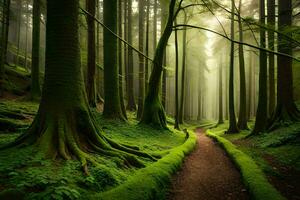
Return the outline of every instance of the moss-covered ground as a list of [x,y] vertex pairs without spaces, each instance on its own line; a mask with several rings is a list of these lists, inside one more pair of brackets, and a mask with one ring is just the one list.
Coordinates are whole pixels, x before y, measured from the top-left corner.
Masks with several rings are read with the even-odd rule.
[[[216,135],[226,139],[235,145],[237,149],[243,152],[254,160],[257,165],[264,173],[270,183],[285,196],[290,199],[299,198],[299,186],[298,181],[300,177],[300,123],[296,123],[285,127],[282,127],[272,132],[248,137],[251,131],[242,131],[238,134],[223,134],[228,127],[228,122],[212,129],[211,132]],[[253,127],[253,122],[249,123],[249,127]]]
[[[1,197],[15,195],[23,196],[25,193],[27,199],[84,199],[88,196],[109,190],[121,185],[138,172],[143,169],[124,167],[123,161],[116,158],[99,156],[100,166],[97,167],[91,164],[89,166],[90,175],[86,176],[81,169],[80,162],[73,160],[66,161],[64,160],[46,160],[33,148],[13,148],[0,151],[0,187]],[[120,143],[127,145],[132,145],[137,147],[142,151],[164,157],[174,151],[179,151],[175,149],[186,141],[186,134],[172,129],[168,130],[156,130],[150,127],[139,125],[133,114],[129,114],[129,122],[123,122],[109,121],[104,119],[97,111],[93,111],[97,120],[107,136]],[[23,133],[30,124],[38,108],[38,104],[29,102],[15,101],[0,101],[0,121],[7,121],[1,125],[0,136],[0,145],[10,142]],[[151,166],[154,162],[146,159],[140,159],[145,163],[146,167]]]

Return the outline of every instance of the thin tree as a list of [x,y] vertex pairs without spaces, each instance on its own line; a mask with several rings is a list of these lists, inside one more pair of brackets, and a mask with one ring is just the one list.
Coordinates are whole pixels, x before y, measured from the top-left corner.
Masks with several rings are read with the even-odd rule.
[[219,109],[218,120],[218,124],[222,124],[224,123],[223,116],[223,68],[221,64],[219,67],[219,79],[218,77],[219,85],[219,95],[218,93],[219,99]]
[[[258,105],[256,114],[256,118],[254,128],[252,132],[252,134],[258,134],[266,131],[268,114],[267,111],[267,55],[265,51],[261,50],[260,49],[260,54],[259,75],[259,90]],[[260,22],[263,26],[265,23],[265,2],[264,0],[260,0]],[[264,29],[260,29],[260,44],[261,48],[265,48],[266,46],[266,33]]]
[[[239,112],[238,123],[237,125],[240,130],[243,130],[248,129],[247,121],[248,121],[247,115],[247,111],[246,88],[246,83],[245,66],[244,49],[243,45],[241,44],[239,44],[239,61],[240,81],[240,107]],[[239,32],[239,41],[242,43],[243,43],[244,39],[243,38],[243,28],[241,16],[242,8],[242,0],[240,0],[239,3],[239,7],[238,12],[239,12],[238,16]]]
[[169,7],[169,14],[167,24],[156,49],[153,63],[153,67],[149,83],[149,85],[144,105],[144,111],[141,119],[141,123],[147,124],[151,124],[159,128],[167,128],[165,112],[159,97],[159,93],[161,80],[161,76],[163,71],[163,57],[167,44],[169,38],[172,33],[173,27],[173,23],[174,13],[175,8],[176,0],[171,0]]
[[[98,159],[90,152],[107,156],[117,157],[124,161],[125,165],[139,167],[144,165],[133,154],[150,158],[153,158],[147,154],[123,146],[104,136],[103,132],[99,128],[92,115],[88,104],[80,62],[80,53],[78,29],[79,0],[47,0],[47,7],[46,44],[46,64],[45,79],[40,106],[34,121],[28,130],[13,142],[0,149],[6,148],[14,146],[34,145],[35,149],[44,154],[46,158],[62,158],[68,160],[76,158],[81,162],[82,167],[86,174],[88,174],[88,170],[87,166],[88,162],[95,163]],[[105,12],[110,12],[103,15],[112,17],[116,22],[117,10],[117,4],[116,0],[104,0],[104,6]]]
[[95,25],[94,18],[96,14],[96,1],[94,0],[86,0],[86,9],[91,14],[87,16],[87,29],[88,34],[87,38],[88,42],[87,57],[87,75],[86,88],[88,99],[89,105],[92,107],[96,107],[96,55],[96,46]]
[[27,71],[28,69],[28,64],[27,66],[28,60],[28,39],[29,23],[29,16],[30,18],[29,14],[30,16],[29,9],[29,1],[27,0],[26,3],[26,10],[25,17],[26,15],[25,31],[25,47],[24,58],[25,56],[24,61],[24,66]]
[[[183,30],[182,39],[182,45],[183,43],[182,50],[182,65],[181,82],[181,93],[180,100],[179,117],[179,123],[182,124],[184,123],[184,106],[185,102],[184,101],[185,97],[186,81],[186,60],[187,42],[187,30],[185,29]],[[188,23],[187,22],[187,15],[185,11],[184,13],[184,24]]]
[[[139,91],[138,98],[139,96],[138,103],[138,107],[137,118],[140,119],[142,115],[144,105],[145,87],[145,79],[144,81],[145,75],[145,63],[144,56],[140,54],[139,55]],[[144,0],[139,0],[139,51],[143,52],[144,50],[144,27],[145,13],[144,15],[145,9]]]
[[[298,121],[300,120],[300,113],[294,102],[293,87],[293,80],[292,59],[287,57],[281,56],[277,56],[278,69],[277,78],[277,105],[273,116],[270,125],[269,129],[271,130],[283,124]],[[278,15],[278,26],[280,31],[284,32],[286,28],[290,27],[292,24],[292,0],[279,0]],[[278,51],[285,54],[292,55],[292,46],[291,42],[286,40],[283,36],[279,34],[278,37]]]
[[40,23],[41,7],[40,0],[34,0],[33,5],[33,21],[32,40],[32,57],[31,76],[31,98],[34,99],[39,99],[40,97],[41,92],[39,80],[40,78],[40,51]]
[[[135,111],[136,110],[136,106],[134,92],[134,84],[133,57],[133,51],[130,46],[129,48],[128,46],[128,63],[127,68],[128,66],[127,81],[127,109],[131,111]],[[127,12],[128,16],[127,15],[128,25],[128,43],[131,44],[132,44],[132,0],[128,0],[128,8]]]
[[[118,40],[118,56],[119,74],[119,92],[121,108],[123,115],[127,120],[126,106],[125,108],[123,89],[123,61],[122,57],[123,53],[122,49],[123,49],[122,41],[120,40]],[[122,1],[120,0],[118,0],[118,33],[121,38],[123,34],[122,25]],[[125,8],[125,4],[124,2],[124,6]]]
[[[147,4],[146,19],[146,36],[145,53],[148,58],[149,56],[149,36],[150,20],[150,0],[147,0]],[[149,71],[149,62],[146,58],[145,63],[145,92],[147,92],[148,88]]]
[[[105,29],[103,34],[104,48],[104,94],[105,92],[104,99],[104,107],[103,114],[106,118],[119,119],[124,120],[125,118],[121,109],[119,87],[119,71],[117,59],[118,53],[118,42],[116,37],[112,33]],[[104,23],[109,29],[115,33],[117,32],[118,23],[117,22],[117,15],[112,15],[112,13],[117,12],[115,6],[117,6],[117,0],[109,1],[104,1]]]
[[[180,129],[179,124],[179,63],[178,42],[178,36],[177,29],[175,29],[175,121],[174,128],[179,130]],[[174,23],[176,26],[176,19]]]
[[229,128],[227,131],[227,133],[238,133],[239,131],[237,125],[235,112],[234,93],[234,42],[233,42],[235,37],[234,36],[234,27],[235,7],[235,0],[232,0],[231,2],[232,6],[231,11],[231,47],[230,60],[229,79]]

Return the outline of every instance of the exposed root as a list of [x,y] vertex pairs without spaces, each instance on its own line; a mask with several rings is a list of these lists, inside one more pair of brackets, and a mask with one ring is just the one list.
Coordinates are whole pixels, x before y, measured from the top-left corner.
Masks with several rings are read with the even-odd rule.
[[32,125],[25,134],[21,135],[16,141],[1,148],[0,149],[18,146],[36,144],[45,155],[46,157],[51,159],[62,158],[66,160],[77,158],[80,162],[84,173],[88,175],[88,162],[95,164],[98,162],[97,161],[93,154],[103,155],[109,157],[116,157],[123,160],[125,167],[135,167],[140,168],[145,166],[143,162],[139,160],[136,156],[146,158],[155,161],[155,158],[148,154],[137,150],[131,147],[127,147],[119,144],[110,139],[106,138],[103,133],[97,126],[90,112],[83,109],[79,109],[75,111],[65,112],[69,114],[56,114],[52,115],[48,113],[42,115],[38,113],[36,118]]

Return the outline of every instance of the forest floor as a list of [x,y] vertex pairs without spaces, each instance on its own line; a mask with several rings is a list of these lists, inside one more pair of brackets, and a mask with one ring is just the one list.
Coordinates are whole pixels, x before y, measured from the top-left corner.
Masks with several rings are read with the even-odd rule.
[[211,139],[207,137],[202,129],[196,129],[197,137],[197,145],[195,151],[190,154],[186,159],[181,170],[173,177],[171,187],[167,199],[172,200],[197,200],[199,199],[214,200],[222,198],[228,200],[241,199],[239,200],[249,199],[247,191],[242,183],[240,174],[234,165],[230,160],[223,149]]

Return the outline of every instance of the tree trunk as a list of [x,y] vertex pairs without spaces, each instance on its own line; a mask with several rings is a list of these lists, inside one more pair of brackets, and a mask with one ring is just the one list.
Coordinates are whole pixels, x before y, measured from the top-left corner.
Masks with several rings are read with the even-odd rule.
[[[144,165],[132,154],[152,158],[152,157],[144,153],[128,148],[116,143],[110,139],[105,137],[98,127],[89,109],[80,62],[80,53],[78,29],[78,14],[79,0],[52,0],[47,2],[46,51],[46,64],[45,79],[40,106],[34,121],[26,133],[21,135],[16,141],[2,148],[6,148],[16,145],[24,146],[24,143],[28,145],[33,145],[45,154],[46,158],[53,158],[73,159],[75,156],[80,162],[85,172],[88,173],[87,162],[98,162],[96,158],[90,152],[119,158],[124,160],[124,165],[140,167]],[[117,16],[116,5],[113,0],[105,0],[105,11],[110,11],[109,16]]]
[[167,44],[169,38],[172,33],[173,23],[173,18],[176,0],[171,0],[169,8],[169,15],[167,24],[165,29],[161,37],[156,50],[153,63],[153,68],[150,79],[149,86],[147,94],[144,105],[144,111],[141,119],[141,123],[150,124],[159,128],[167,128],[165,112],[163,107],[159,98],[159,93],[160,87],[161,77],[163,70],[163,57]]
[[[273,116],[270,125],[269,129],[271,130],[281,125],[282,125],[300,120],[300,113],[296,106],[294,101],[293,88],[293,81],[292,60],[291,58],[279,56],[277,58],[278,65],[277,86],[277,105]],[[278,25],[280,31],[282,31],[286,28],[292,25],[292,0],[279,0],[279,11],[278,9],[279,14]],[[292,55],[292,46],[291,42],[286,40],[282,35],[278,35],[278,51],[285,54]]]
[[[139,54],[139,92],[138,107],[137,118],[140,119],[142,115],[144,105],[145,87],[145,83],[144,79],[145,75],[144,73],[145,71],[144,66],[145,68],[145,61],[143,55]],[[142,52],[144,51],[144,18],[145,20],[144,13],[144,0],[140,0],[139,3],[139,51]]]
[[[149,35],[150,19],[150,0],[147,0],[147,4],[146,19],[146,37],[145,52],[147,57],[149,57]],[[145,62],[145,91],[147,94],[148,88],[149,71],[149,62],[147,59]]]
[[[119,70],[117,61],[118,51],[118,42],[116,37],[105,28],[103,37],[104,45],[104,89],[105,93],[104,98],[105,98],[104,103],[104,109],[103,114],[106,118],[119,119],[124,120],[124,117],[121,108],[119,92]],[[104,24],[111,30],[115,33],[117,33],[117,0],[106,0],[103,7],[104,13]],[[112,13],[116,13],[116,15],[112,15]]]
[[22,4],[20,0],[20,3],[18,5],[18,29],[17,33],[18,31],[17,42],[17,50],[16,61],[15,65],[19,65],[19,61],[20,47],[20,42],[21,30],[22,14]]
[[[187,29],[183,30],[183,36],[182,40],[183,45],[182,49],[182,69],[181,86],[181,97],[180,101],[179,118],[179,123],[182,124],[184,123],[184,106],[185,100],[184,102],[185,97],[186,77],[186,52],[187,46],[186,48],[187,38]],[[184,15],[184,22],[187,23],[187,16],[185,12]]]
[[[252,134],[258,134],[266,131],[267,120],[268,116],[267,109],[267,55],[265,51],[260,50],[259,80],[259,94],[258,105],[256,115],[256,119],[254,127]],[[265,23],[265,4],[264,0],[260,0],[260,24],[264,25]],[[260,44],[262,48],[266,48],[266,34],[264,29],[260,29]]]
[[90,106],[95,108],[97,100],[96,99],[96,48],[95,27],[95,23],[93,17],[95,17],[96,13],[96,0],[86,0],[86,6],[87,10],[92,16],[88,15],[87,18],[88,38],[87,36],[88,42],[87,57],[87,81],[86,86],[88,101]]
[[2,29],[1,33],[2,39],[1,37],[0,56],[0,96],[4,95],[3,94],[3,85],[5,77],[5,64],[7,56],[8,37],[9,30],[10,12],[10,0],[5,0],[3,6],[3,14]]
[[[275,57],[273,53],[269,53],[269,98],[269,116],[272,116],[273,113],[275,108],[275,63]],[[268,25],[275,29],[275,0],[268,0],[267,8],[268,12],[268,18],[267,16]],[[274,51],[274,41],[275,43],[274,36],[274,31],[270,30],[268,32],[268,48],[273,51]]]
[[[167,48],[164,53],[163,62],[163,69],[162,86],[162,104],[164,108],[166,108],[167,90],[167,68],[166,70],[167,62]],[[161,5],[161,36],[163,33],[163,31],[165,27],[167,18],[168,17],[166,9],[164,5]]]
[[[125,107],[123,89],[123,65],[122,54],[123,56],[122,49],[123,48],[122,41],[120,40],[118,40],[118,56],[119,74],[119,92],[121,108],[124,118],[127,119],[126,107]],[[118,34],[121,38],[123,34],[122,27],[122,1],[120,0],[118,0]]]
[[239,132],[236,121],[235,109],[234,96],[234,41],[234,26],[235,8],[235,0],[232,0],[231,19],[231,45],[230,64],[229,85],[229,128],[227,132],[228,133],[237,133]]
[[41,91],[40,86],[39,80],[40,78],[40,53],[39,55],[40,49],[40,21],[41,9],[40,0],[34,0],[33,5],[33,21],[32,40],[32,58],[31,77],[31,99],[35,100],[40,98]]
[[[245,66],[244,49],[243,45],[240,44],[239,47],[239,64],[240,70],[239,68],[240,74],[240,107],[239,112],[238,123],[237,125],[240,130],[244,130],[248,129],[247,120],[248,122],[247,115],[247,105],[246,94],[247,96],[246,89],[246,85]],[[243,42],[243,28],[241,16],[241,12],[242,0],[240,0],[239,5],[238,23],[239,25],[239,40],[242,44]]]
[[25,50],[24,54],[25,58],[24,62],[25,64],[24,66],[26,70],[28,70],[27,65],[28,61],[27,63],[28,57],[28,37],[29,21],[29,3],[30,2],[26,1],[26,19],[25,34]]
[[221,64],[219,67],[219,111],[218,120],[218,124],[222,124],[224,123],[223,116],[223,68]]
[[[136,106],[134,92],[134,71],[133,64],[134,66],[133,59],[133,51],[129,46],[128,48],[128,72],[127,77],[128,75],[127,92],[127,97],[128,95],[127,104],[127,109],[131,111],[135,111],[136,110]],[[129,44],[132,44],[132,0],[128,0],[128,41]]]
[[[179,69],[178,46],[178,37],[177,30],[175,30],[175,121],[174,128],[178,130],[180,129],[179,124]],[[176,19],[175,21],[175,27],[176,25]]]

